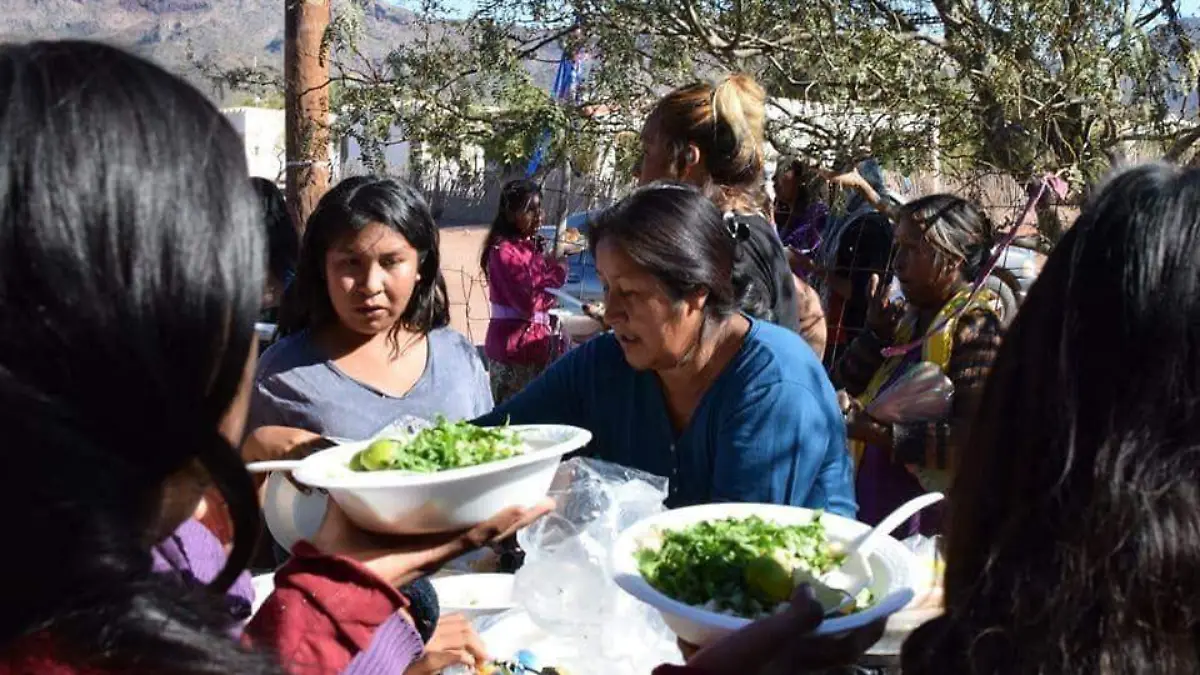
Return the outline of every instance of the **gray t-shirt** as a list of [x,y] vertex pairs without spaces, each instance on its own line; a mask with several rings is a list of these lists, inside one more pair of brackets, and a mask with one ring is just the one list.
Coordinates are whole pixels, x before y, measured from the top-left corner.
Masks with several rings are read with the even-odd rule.
[[392,396],[346,375],[314,344],[308,331],[289,336],[269,348],[262,357],[258,368],[247,426],[247,434],[261,426],[277,425],[303,429],[334,439],[361,440],[370,438],[397,419],[408,416],[431,420],[440,414],[452,421],[475,418],[491,410],[494,405],[488,378],[476,349],[464,336],[449,328],[439,328],[427,334],[429,354],[424,372],[407,394],[401,397]]

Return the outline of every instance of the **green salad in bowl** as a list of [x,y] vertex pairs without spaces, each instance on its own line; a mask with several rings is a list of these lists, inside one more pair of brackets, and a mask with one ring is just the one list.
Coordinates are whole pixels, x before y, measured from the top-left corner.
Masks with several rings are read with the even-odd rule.
[[[829,541],[819,512],[810,523],[799,525],[780,525],[755,516],[702,521],[682,528],[661,531],[661,545],[641,547],[636,553],[638,569],[645,580],[658,591],[678,601],[713,612],[753,619],[781,612],[799,584],[809,584],[824,607],[835,607],[841,604],[844,594],[825,585],[819,578],[840,565],[845,556],[839,544]],[[870,603],[869,591],[865,591],[846,611],[856,611]]]
[[421,430],[408,439],[378,439],[350,459],[349,469],[361,472],[384,471],[405,471],[419,473],[431,473],[444,470],[468,467],[511,458],[523,452],[524,446],[515,431],[505,428],[482,428],[466,422],[450,422],[440,416],[434,426]]

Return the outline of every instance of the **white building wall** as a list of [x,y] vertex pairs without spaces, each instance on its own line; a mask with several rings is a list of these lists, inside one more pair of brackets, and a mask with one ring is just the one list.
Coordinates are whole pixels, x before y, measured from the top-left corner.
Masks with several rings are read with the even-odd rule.
[[226,109],[222,112],[243,138],[249,175],[262,177],[279,182],[283,182],[285,163],[285,112],[280,109],[240,107]]

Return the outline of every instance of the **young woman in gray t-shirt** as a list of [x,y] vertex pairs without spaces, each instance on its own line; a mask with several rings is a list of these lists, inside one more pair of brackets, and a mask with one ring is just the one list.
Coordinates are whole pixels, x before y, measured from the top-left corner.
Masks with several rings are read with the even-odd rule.
[[487,375],[473,345],[450,327],[446,288],[440,270],[438,229],[422,196],[410,186],[391,179],[356,177],[344,180],[322,198],[307,224],[297,276],[281,308],[281,340],[263,355],[256,376],[244,455],[248,461],[302,455],[317,437],[357,440],[369,438],[400,417],[471,419],[493,408]]

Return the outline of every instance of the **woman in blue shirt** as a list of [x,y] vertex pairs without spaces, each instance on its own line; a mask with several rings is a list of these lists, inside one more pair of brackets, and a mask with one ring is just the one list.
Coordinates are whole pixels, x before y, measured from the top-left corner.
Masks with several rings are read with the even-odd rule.
[[727,501],[793,504],[853,517],[856,510],[843,420],[833,389],[817,357],[795,332],[743,315],[735,288],[745,288],[741,249],[750,228],[739,216],[721,214],[709,199],[690,187],[659,183],[640,190],[598,216],[590,228],[590,241],[605,292],[605,321],[613,330],[568,353],[525,390],[477,422],[482,424],[525,423],[565,423],[593,431],[596,457],[671,478],[668,506]]

